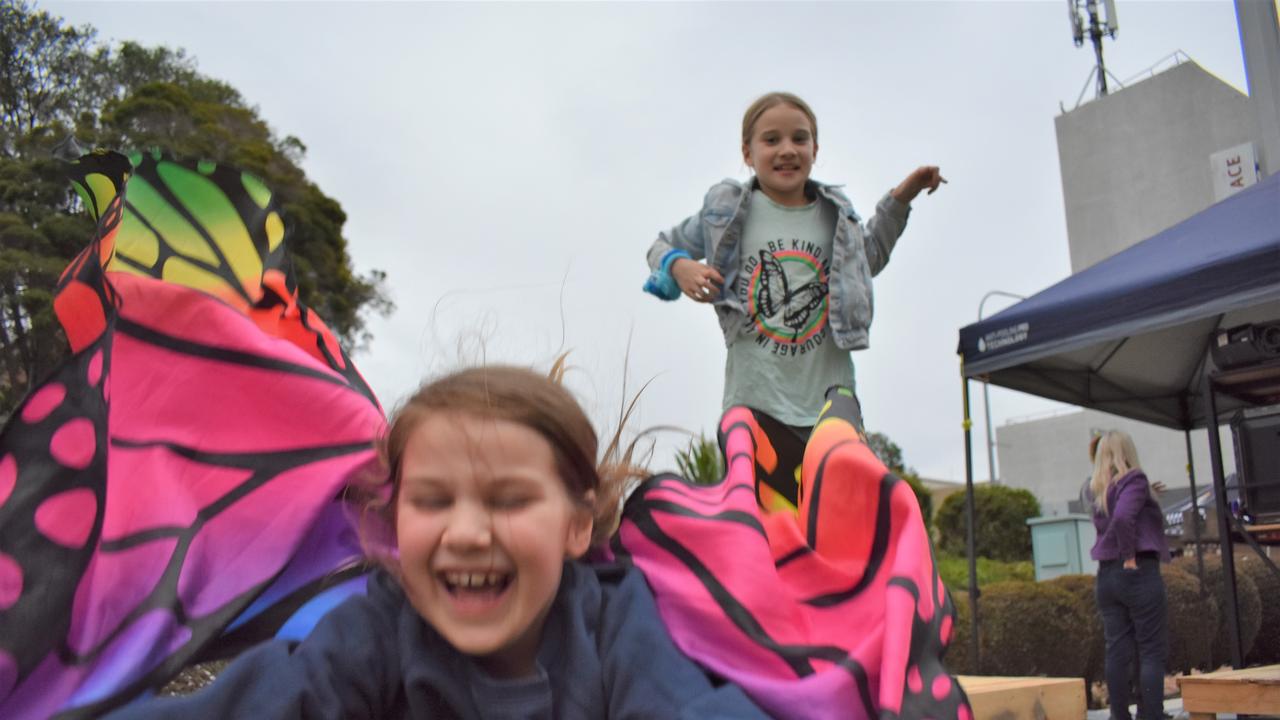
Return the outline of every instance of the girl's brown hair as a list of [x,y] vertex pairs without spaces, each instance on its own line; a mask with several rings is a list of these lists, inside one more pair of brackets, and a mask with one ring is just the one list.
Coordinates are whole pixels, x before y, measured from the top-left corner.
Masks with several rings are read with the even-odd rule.
[[630,462],[634,445],[621,449],[621,426],[599,459],[596,431],[579,404],[562,383],[566,368],[566,357],[561,355],[546,375],[521,367],[500,365],[472,367],[451,373],[422,385],[394,414],[378,444],[380,471],[358,490],[365,511],[360,534],[371,557],[395,571],[389,539],[394,537],[395,512],[400,484],[400,466],[409,438],[424,418],[435,412],[459,412],[514,422],[538,432],[551,446],[558,472],[572,500],[585,503],[589,492],[594,494],[592,548],[601,546],[617,527],[623,497],[644,472]]
[[815,115],[807,103],[796,95],[786,92],[775,91],[763,95],[755,100],[747,109],[743,116],[742,131],[742,141],[744,145],[749,145],[754,130],[754,126],[764,112],[778,105],[789,104],[795,107],[805,114],[811,125],[814,143],[818,141],[818,128]]

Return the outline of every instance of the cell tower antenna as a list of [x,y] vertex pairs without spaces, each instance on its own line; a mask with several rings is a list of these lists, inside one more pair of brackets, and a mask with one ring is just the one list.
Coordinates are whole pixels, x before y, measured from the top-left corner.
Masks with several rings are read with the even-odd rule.
[[[1095,69],[1097,97],[1103,96],[1108,93],[1106,78],[1107,73],[1104,65],[1102,39],[1105,35],[1115,39],[1118,28],[1115,5],[1115,0],[1067,0],[1069,8],[1069,17],[1074,42],[1077,47],[1083,46],[1086,34],[1091,41],[1096,55],[1096,65]],[[1100,4],[1106,19],[1100,18],[1099,13]]]

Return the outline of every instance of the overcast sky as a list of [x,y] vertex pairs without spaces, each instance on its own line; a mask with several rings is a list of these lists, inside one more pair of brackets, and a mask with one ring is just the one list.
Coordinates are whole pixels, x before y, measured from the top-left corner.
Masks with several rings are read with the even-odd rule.
[[[562,349],[572,350],[573,386],[600,425],[612,427],[622,395],[651,380],[631,426],[673,425],[713,435],[720,408],[725,350],[712,310],[685,300],[667,304],[642,293],[645,251],[658,232],[697,211],[706,188],[723,177],[747,178],[738,139],[742,112],[757,95],[780,88],[802,95],[817,112],[820,148],[813,177],[844,184],[859,212],[869,216],[878,198],[918,164],[938,164],[951,184],[916,201],[906,232],[876,286],[871,348],[853,355],[868,429],[884,432],[902,447],[906,462],[927,477],[962,480],[964,465],[957,329],[976,320],[980,299],[991,289],[1029,295],[1069,275],[1069,265],[1054,118],[1092,91],[1093,51],[1072,45],[1065,0],[1038,2],[520,4],[336,3],[41,3],[73,23],[95,25],[102,38],[181,47],[198,60],[199,70],[235,86],[279,134],[297,135],[308,147],[305,170],[347,213],[346,237],[358,269],[385,269],[397,312],[369,324],[376,339],[356,361],[388,409],[425,376],[479,357],[545,366]],[[1243,93],[1246,83],[1232,2],[1118,2],[1119,35],[1104,46],[1109,69],[1126,83],[1179,50]],[[1007,390],[991,389],[993,423],[1064,407]],[[981,392],[973,386],[975,476],[985,478]],[[654,469],[663,469],[681,438],[670,434],[658,447]],[[993,298],[985,315],[1005,306]]]

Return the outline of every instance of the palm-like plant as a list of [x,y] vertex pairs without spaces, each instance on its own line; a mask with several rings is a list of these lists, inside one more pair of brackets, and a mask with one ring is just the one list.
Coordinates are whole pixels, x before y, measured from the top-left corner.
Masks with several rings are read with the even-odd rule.
[[709,485],[717,483],[723,478],[724,468],[718,445],[700,434],[698,438],[690,440],[687,448],[676,452],[676,463],[680,474],[688,480],[698,485]]

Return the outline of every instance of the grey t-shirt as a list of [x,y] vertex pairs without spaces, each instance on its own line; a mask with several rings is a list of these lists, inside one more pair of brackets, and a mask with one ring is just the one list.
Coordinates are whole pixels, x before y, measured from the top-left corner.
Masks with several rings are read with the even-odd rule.
[[768,413],[783,423],[800,426],[814,425],[821,409],[826,389],[835,384],[853,386],[853,365],[849,352],[838,348],[831,339],[828,318],[828,283],[836,218],[834,206],[818,201],[802,207],[781,206],[758,189],[751,196],[740,248],[742,266],[732,289],[747,310],[747,322],[728,348],[723,406],[745,405]]

